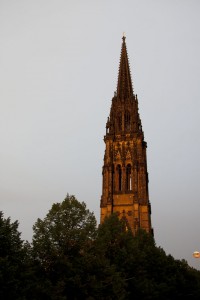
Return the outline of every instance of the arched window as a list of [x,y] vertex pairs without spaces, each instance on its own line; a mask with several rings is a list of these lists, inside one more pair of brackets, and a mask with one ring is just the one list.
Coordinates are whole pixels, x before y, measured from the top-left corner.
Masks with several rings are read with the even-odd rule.
[[128,130],[126,131],[130,130],[130,112],[129,111],[125,111],[125,130]]
[[117,127],[117,131],[121,131],[122,129],[122,116],[120,111],[117,115],[117,125],[116,123]]
[[117,165],[117,189],[118,191],[122,191],[122,170],[120,165]]
[[126,168],[126,190],[128,191],[132,190],[131,174],[131,166],[129,163]]

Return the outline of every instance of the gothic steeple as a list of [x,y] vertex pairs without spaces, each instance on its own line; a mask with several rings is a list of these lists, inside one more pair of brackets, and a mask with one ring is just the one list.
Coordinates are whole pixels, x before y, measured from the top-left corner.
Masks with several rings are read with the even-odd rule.
[[125,39],[127,38],[124,35],[122,39],[123,40],[122,44],[120,61],[118,78],[117,91],[117,97],[122,100],[125,100],[130,97],[133,96],[133,89],[132,84],[130,71],[128,57]]
[[123,35],[122,42],[121,53],[120,60],[118,78],[117,91],[112,99],[112,103],[109,117],[106,126],[107,131],[106,134],[106,138],[108,138],[112,135],[116,135],[128,133],[133,135],[143,135],[141,121],[138,110],[138,104],[137,95],[134,95],[129,64],[127,51],[125,39],[127,39]]
[[104,162],[102,176],[103,174],[103,182],[101,202],[101,223],[108,216],[114,212],[118,214],[119,218],[125,219],[128,227],[130,227],[134,234],[139,228],[143,228],[148,232],[152,232],[151,223],[151,213],[148,190],[148,178],[146,154],[146,149],[147,145],[144,139],[138,108],[138,100],[136,95],[134,95],[133,90],[127,52],[125,38],[123,37],[118,78],[117,91],[113,98],[109,117],[106,126],[106,135],[104,136],[105,148]]

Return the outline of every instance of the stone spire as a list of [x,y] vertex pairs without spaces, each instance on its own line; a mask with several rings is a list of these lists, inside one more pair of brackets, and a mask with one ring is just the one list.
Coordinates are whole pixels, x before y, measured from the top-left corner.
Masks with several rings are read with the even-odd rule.
[[126,37],[124,35],[122,39],[123,40],[122,44],[120,61],[118,78],[117,91],[117,98],[123,100],[125,100],[130,97],[133,96],[133,89],[132,84],[130,71],[128,57],[126,46],[126,42],[125,41]]

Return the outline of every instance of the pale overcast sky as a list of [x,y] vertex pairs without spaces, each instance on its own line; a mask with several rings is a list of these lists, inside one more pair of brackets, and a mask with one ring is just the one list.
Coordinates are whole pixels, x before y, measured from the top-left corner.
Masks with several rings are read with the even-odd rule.
[[75,195],[79,201],[85,201],[89,209],[94,212],[99,223],[104,146],[103,137],[113,95],[116,88],[122,35],[125,32],[134,89],[139,101],[139,110],[148,147],[147,151],[150,199],[152,207],[152,224],[154,228],[156,244],[178,259],[186,259],[190,265],[200,269],[200,260],[195,260],[192,256],[193,250],[200,250],[200,165],[199,161],[200,145],[200,0],[195,0],[100,0],[29,0],[0,0],[0,188],[0,208],[6,217],[11,216],[12,221],[19,220],[23,239],[31,241],[33,225],[38,217],[43,218],[54,203],[62,201],[67,193]]

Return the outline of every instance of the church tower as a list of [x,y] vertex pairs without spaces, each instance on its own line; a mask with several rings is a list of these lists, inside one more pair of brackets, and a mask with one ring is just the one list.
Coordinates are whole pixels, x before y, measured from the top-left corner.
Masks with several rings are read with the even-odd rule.
[[106,125],[106,135],[104,136],[105,148],[104,162],[102,174],[103,178],[102,194],[100,208],[101,206],[101,224],[105,217],[115,212],[118,214],[119,218],[124,218],[127,224],[131,229],[134,234],[141,227],[148,232],[152,232],[151,223],[151,208],[149,200],[148,185],[148,178],[146,152],[147,144],[144,140],[144,136],[140,116],[138,110],[138,102],[137,95],[134,94],[133,89],[126,46],[125,36],[123,36],[119,69],[117,89],[113,97],[109,116]]

